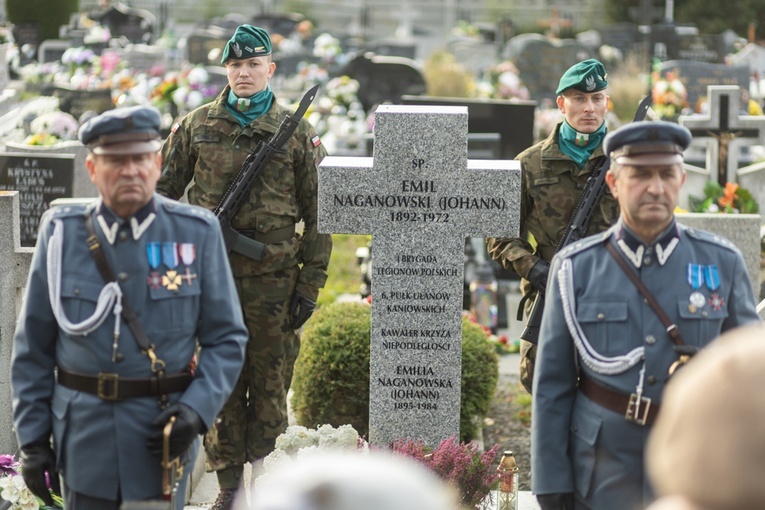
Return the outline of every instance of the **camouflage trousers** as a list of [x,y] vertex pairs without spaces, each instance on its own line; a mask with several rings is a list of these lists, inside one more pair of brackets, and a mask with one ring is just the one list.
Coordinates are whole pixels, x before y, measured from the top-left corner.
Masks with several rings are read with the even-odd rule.
[[[299,266],[257,277],[235,278],[237,288],[249,334],[243,370],[232,394],[206,436],[204,441],[208,471],[217,471],[221,488],[234,488],[240,485],[241,473],[244,464],[266,456],[273,451],[276,438],[285,431],[288,423],[287,396],[292,377],[294,364],[300,349],[299,333],[292,329],[289,314],[289,306],[300,271]],[[223,471],[231,471],[225,476]]]

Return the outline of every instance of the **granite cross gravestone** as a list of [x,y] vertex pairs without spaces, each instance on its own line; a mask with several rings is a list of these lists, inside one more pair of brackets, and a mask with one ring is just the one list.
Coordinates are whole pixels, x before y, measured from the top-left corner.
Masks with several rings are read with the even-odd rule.
[[10,383],[10,373],[12,341],[16,320],[32,257],[33,248],[25,248],[20,246],[19,212],[19,193],[15,191],[0,191],[0,230],[4,233],[0,238],[0,452],[11,453],[18,451],[12,425],[12,405]]
[[707,145],[707,168],[710,173],[710,178],[724,186],[726,182],[736,182],[736,174],[739,164],[739,149],[741,145],[765,144],[765,117],[761,116],[739,115],[741,94],[739,86],[709,86],[708,90],[709,104],[709,115],[681,116],[678,122],[690,130],[695,140],[704,140]]
[[319,168],[319,231],[329,233],[372,234],[375,254],[372,272],[372,317],[371,321],[369,441],[386,445],[400,438],[419,439],[434,447],[442,440],[459,433],[461,376],[461,314],[463,299],[463,261],[465,237],[515,236],[519,233],[520,167],[517,161],[467,160],[468,115],[466,106],[380,105],[375,114],[374,158],[325,157]]
[[47,155],[42,156],[31,154],[0,152],[0,191],[19,191],[20,217],[20,237],[22,246],[35,246],[39,222],[43,214],[49,207],[50,202],[58,197],[72,197],[74,155],[70,154]]

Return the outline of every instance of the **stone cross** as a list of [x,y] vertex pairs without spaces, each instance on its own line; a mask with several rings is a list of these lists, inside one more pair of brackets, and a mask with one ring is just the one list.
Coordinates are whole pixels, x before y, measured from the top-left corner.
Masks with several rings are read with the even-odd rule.
[[19,191],[0,191],[0,232],[4,233],[0,238],[0,453],[14,454],[17,449],[16,440],[13,431],[10,374],[12,343],[17,315],[20,307],[34,249],[21,247],[20,242],[19,213],[20,215]]
[[662,19],[662,17],[665,13],[664,9],[655,6],[653,0],[640,0],[639,7],[632,7],[628,8],[629,17],[637,21],[639,25],[651,25],[655,22]]
[[695,139],[703,139],[707,145],[706,166],[712,180],[716,180],[722,187],[727,182],[735,182],[739,159],[739,150],[741,145],[765,145],[765,116],[739,115],[741,94],[739,86],[708,86],[707,93],[709,114],[704,116],[697,115],[679,117],[678,122],[688,128]]
[[519,231],[520,169],[518,161],[467,160],[468,115],[466,106],[380,105],[375,114],[374,158],[326,157],[319,167],[319,231],[326,233],[373,234],[369,441],[385,446],[400,438],[419,439],[432,446],[459,432],[461,379],[461,320],[463,297],[464,246],[466,237],[517,236]]

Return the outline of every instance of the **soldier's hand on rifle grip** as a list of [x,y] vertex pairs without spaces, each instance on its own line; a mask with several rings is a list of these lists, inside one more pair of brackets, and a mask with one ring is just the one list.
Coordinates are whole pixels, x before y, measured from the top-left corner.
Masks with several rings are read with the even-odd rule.
[[290,315],[292,319],[292,328],[297,331],[311,316],[316,306],[316,302],[296,291],[293,295],[290,305]]
[[205,427],[199,415],[187,405],[180,403],[176,403],[163,410],[152,422],[152,431],[147,440],[147,446],[150,452],[157,456],[162,456],[163,436],[163,429],[172,416],[177,417],[169,439],[170,453],[170,458],[176,458],[183,454],[191,445],[197,436],[205,432]]
[[47,506],[54,507],[54,501],[48,488],[47,477],[50,483],[50,489],[59,496],[61,492],[58,474],[55,469],[56,463],[55,455],[47,439],[41,439],[22,447],[20,451],[21,473],[25,483],[32,493],[44,501]]
[[549,262],[540,259],[531,269],[528,274],[527,279],[540,293],[544,294],[545,292],[549,274],[550,266]]

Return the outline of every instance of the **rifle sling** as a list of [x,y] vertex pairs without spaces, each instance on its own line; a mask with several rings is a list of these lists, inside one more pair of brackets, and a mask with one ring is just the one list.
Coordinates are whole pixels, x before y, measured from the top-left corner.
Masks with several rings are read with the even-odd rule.
[[609,252],[642,295],[660,319],[671,339],[677,345],[686,345],[677,326],[672,322],[658,303],[653,295],[643,283],[639,279],[635,273],[629,266],[626,261],[617,251],[614,245],[608,239],[605,244]]

